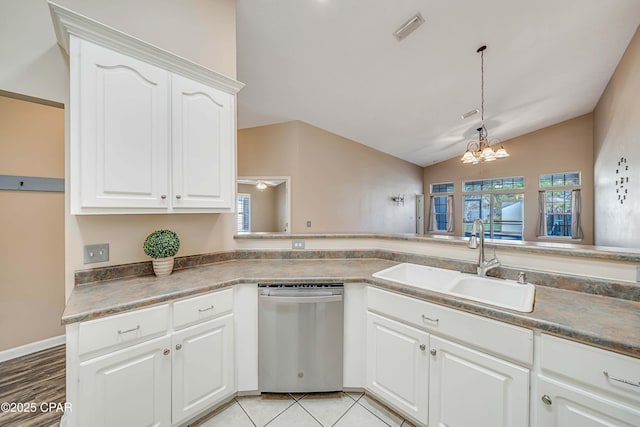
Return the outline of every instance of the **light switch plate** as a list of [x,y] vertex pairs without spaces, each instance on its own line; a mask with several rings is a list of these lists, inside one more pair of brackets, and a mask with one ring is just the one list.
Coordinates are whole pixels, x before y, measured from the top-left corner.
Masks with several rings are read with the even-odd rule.
[[84,264],[86,264],[109,261],[109,243],[102,243],[104,244],[84,245]]
[[305,249],[305,240],[293,240],[292,243],[292,249]]

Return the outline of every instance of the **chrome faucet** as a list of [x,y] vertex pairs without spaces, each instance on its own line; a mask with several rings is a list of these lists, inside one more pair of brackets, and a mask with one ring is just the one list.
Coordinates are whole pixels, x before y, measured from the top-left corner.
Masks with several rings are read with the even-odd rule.
[[[486,261],[484,251],[484,232],[483,221],[479,218],[474,221],[472,226],[471,235],[468,246],[471,249],[479,249],[477,272],[478,276],[486,276],[486,273],[491,270],[500,266],[501,264],[495,255],[493,259]],[[479,238],[478,240],[477,234],[479,234]]]

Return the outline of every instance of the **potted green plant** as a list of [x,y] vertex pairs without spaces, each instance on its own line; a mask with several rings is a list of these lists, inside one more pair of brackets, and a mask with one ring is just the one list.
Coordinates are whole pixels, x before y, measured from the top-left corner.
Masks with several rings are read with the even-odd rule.
[[157,277],[162,277],[170,275],[173,269],[174,263],[174,257],[178,251],[180,246],[180,241],[176,233],[170,230],[156,230],[147,236],[144,242],[143,247],[145,254],[153,258],[152,262],[154,271]]

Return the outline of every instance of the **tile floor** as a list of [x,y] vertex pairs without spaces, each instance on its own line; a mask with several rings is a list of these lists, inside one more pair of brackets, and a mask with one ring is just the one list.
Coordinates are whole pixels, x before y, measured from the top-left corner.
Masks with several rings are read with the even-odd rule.
[[398,427],[414,427],[411,423],[370,397],[359,393],[338,393],[285,394],[264,394],[260,396],[248,396],[235,398],[225,405],[194,423],[189,427],[252,427],[256,426],[283,427],[316,427],[325,426],[348,427],[385,427],[389,426]]

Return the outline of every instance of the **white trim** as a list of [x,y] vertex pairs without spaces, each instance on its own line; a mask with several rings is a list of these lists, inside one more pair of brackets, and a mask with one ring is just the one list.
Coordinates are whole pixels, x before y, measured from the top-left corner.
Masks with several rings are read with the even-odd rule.
[[63,344],[65,344],[65,335],[61,335],[23,345],[21,346],[0,351],[0,362],[4,362],[15,358],[23,356],[43,350]]
[[136,38],[52,2],[48,2],[58,43],[69,55],[70,51],[70,35],[73,35],[154,65],[175,73],[217,88],[231,94],[235,94],[245,85],[231,78]]

